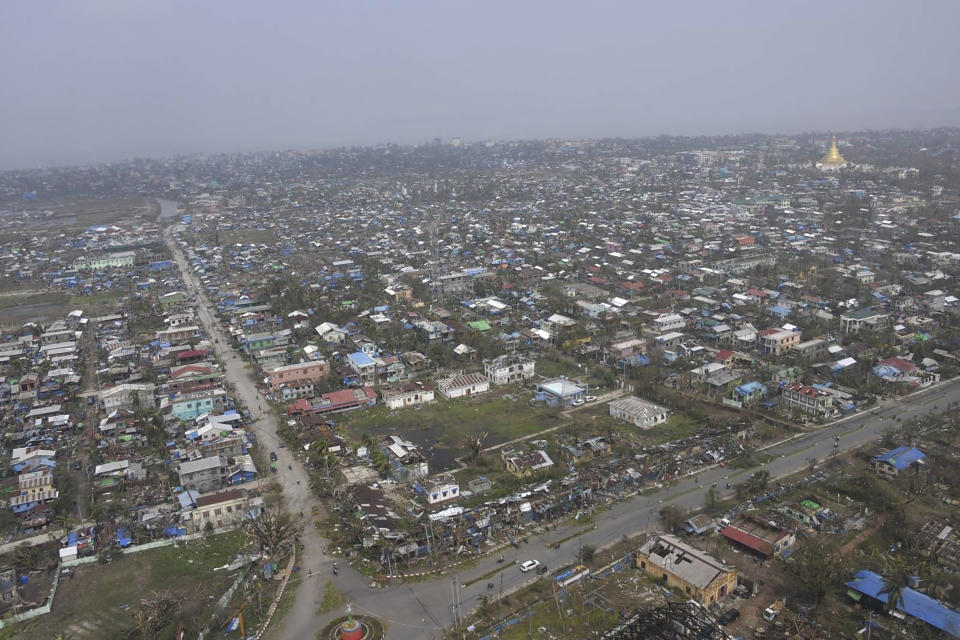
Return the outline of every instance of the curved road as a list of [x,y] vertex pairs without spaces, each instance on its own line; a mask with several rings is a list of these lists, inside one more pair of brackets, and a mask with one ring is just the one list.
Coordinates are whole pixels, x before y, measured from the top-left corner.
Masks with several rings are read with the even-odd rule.
[[[808,468],[811,457],[822,461],[834,453],[855,449],[879,438],[885,429],[913,418],[960,401],[960,386],[956,379],[893,401],[885,401],[871,411],[860,413],[766,448],[763,452],[775,456],[765,465],[747,470],[714,467],[681,480],[653,494],[635,496],[595,515],[596,527],[554,549],[547,546],[578,531],[569,525],[542,535],[535,535],[518,549],[510,547],[503,551],[507,564],[496,563],[497,552],[475,563],[470,570],[454,577],[462,585],[499,568],[502,574],[459,589],[460,606],[464,614],[477,608],[481,597],[498,593],[501,586],[506,593],[537,580],[533,573],[522,573],[512,563],[534,558],[552,569],[575,561],[580,542],[600,548],[658,525],[658,510],[666,502],[688,509],[701,508],[707,488],[716,483],[722,495],[730,495],[725,483],[738,483],[755,470],[766,469],[773,480]],[[305,576],[289,613],[270,628],[268,638],[309,638],[327,621],[343,612],[316,615],[325,582],[332,580],[356,612],[374,614],[387,622],[389,639],[426,640],[437,638],[454,623],[452,588],[453,574],[405,584],[395,582],[384,588],[373,590],[362,576],[344,563],[336,579],[331,575],[332,559],[324,552],[328,543],[310,526],[304,526],[304,553],[299,563]],[[215,318],[213,307],[201,291],[199,283],[173,239],[171,226],[164,231],[164,239],[172,250],[190,292],[197,296],[199,317],[209,337],[216,338],[215,350],[224,364],[226,378],[235,385],[236,392],[250,410],[261,445],[278,454],[278,475],[288,507],[295,513],[302,511],[308,519],[312,506],[323,507],[307,489],[308,478],[295,455],[279,447],[276,417],[258,407],[267,403],[261,399],[244,362],[236,354]],[[496,585],[494,592],[487,589],[489,581]]]

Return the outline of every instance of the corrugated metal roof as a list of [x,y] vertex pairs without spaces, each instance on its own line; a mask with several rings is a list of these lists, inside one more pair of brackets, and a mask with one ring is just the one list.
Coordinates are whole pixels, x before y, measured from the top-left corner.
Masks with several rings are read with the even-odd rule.
[[[940,602],[928,596],[909,588],[903,588],[900,593],[900,600],[897,604],[896,609],[904,613],[922,620],[930,625],[955,637],[960,637],[960,613],[951,610]],[[869,570],[861,570],[855,574],[854,579],[846,583],[846,586],[853,590],[885,603],[889,601],[888,584],[883,577]]]

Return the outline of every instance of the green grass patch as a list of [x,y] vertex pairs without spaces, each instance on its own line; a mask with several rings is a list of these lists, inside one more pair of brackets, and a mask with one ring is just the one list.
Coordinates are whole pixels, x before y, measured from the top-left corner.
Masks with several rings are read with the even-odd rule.
[[317,614],[320,615],[331,612],[343,606],[345,602],[345,599],[341,592],[334,586],[333,582],[327,582],[324,588]]
[[[285,616],[293,606],[298,591],[303,580],[302,573],[296,573],[289,580],[286,588],[277,605],[271,624],[264,633],[264,637],[269,638],[277,638],[276,631],[283,628],[281,624]],[[264,611],[267,612],[267,604],[265,601],[264,606]]]
[[114,305],[120,299],[128,295],[129,291],[122,289],[111,289],[88,295],[79,295],[71,298],[71,302],[76,305],[81,307],[94,308],[109,305]]
[[[578,537],[587,532],[593,530],[594,526],[590,526],[577,531],[572,533],[559,540],[553,542],[544,546],[549,546],[560,545],[566,542]],[[573,521],[574,524],[582,524],[583,518],[577,521]]]
[[685,438],[695,434],[703,428],[704,426],[679,412],[670,417],[665,423],[656,426],[640,434],[640,437],[656,444],[673,441]]
[[220,236],[221,245],[234,244],[238,243],[247,244],[272,244],[276,242],[276,235],[273,231],[252,229],[236,229],[236,230],[221,231]]
[[93,563],[72,568],[73,576],[61,582],[51,613],[17,627],[17,638],[50,639],[60,632],[67,632],[78,639],[91,638],[124,638],[134,624],[133,615],[139,607],[141,599],[163,590],[172,592],[180,604],[180,610],[171,625],[155,638],[174,638],[177,620],[187,625],[188,635],[195,635],[213,612],[216,602],[236,578],[236,572],[212,569],[229,563],[246,546],[245,537],[238,531],[184,543],[123,556],[107,565]]
[[536,366],[536,373],[547,378],[553,378],[561,376],[576,377],[583,374],[583,370],[572,364],[559,360],[544,358],[537,361]]
[[43,292],[12,292],[0,294],[0,327],[18,327],[28,321],[39,321],[43,319],[48,322],[53,319],[61,318],[70,311],[71,297],[64,292],[52,291]]
[[509,567],[514,566],[512,563],[508,564],[505,562],[494,569],[486,573],[471,580],[464,582],[464,586],[470,586],[480,581],[487,580],[492,577]]
[[561,424],[560,413],[554,409],[532,406],[526,402],[494,397],[477,397],[468,399],[441,400],[416,410],[408,409],[393,411],[382,405],[374,408],[356,412],[346,417],[342,426],[346,436],[358,442],[364,433],[376,436],[399,432],[421,446],[438,446],[450,449],[453,456],[461,455],[469,438],[486,432],[484,446],[490,446],[540,431]]
[[[611,626],[617,619],[614,614],[605,613],[592,606],[584,607],[578,599],[560,605],[563,613],[558,612],[555,602],[551,599],[539,603],[533,607],[531,617],[505,628],[497,637],[507,640],[527,640],[531,637],[554,637],[571,638],[590,637],[599,629],[605,629]],[[482,607],[488,616],[495,616],[497,609],[496,603],[490,602]],[[525,616],[530,612],[527,610],[513,611],[513,615],[504,617],[515,620],[517,613]],[[543,635],[537,630],[543,626],[548,630],[547,635]],[[567,615],[567,610],[573,608],[571,615]],[[489,630],[483,627],[484,632]]]

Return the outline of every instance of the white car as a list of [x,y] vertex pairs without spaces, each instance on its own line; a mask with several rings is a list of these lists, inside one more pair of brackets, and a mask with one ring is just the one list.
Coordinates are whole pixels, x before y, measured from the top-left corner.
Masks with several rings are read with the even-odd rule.
[[596,396],[589,395],[584,398],[585,402],[589,403],[593,402],[597,400]]
[[572,401],[572,405],[575,406],[580,406],[584,404],[584,399],[579,398]]
[[525,573],[529,571],[534,569],[540,565],[539,561],[535,560],[529,560],[520,564],[520,570]]

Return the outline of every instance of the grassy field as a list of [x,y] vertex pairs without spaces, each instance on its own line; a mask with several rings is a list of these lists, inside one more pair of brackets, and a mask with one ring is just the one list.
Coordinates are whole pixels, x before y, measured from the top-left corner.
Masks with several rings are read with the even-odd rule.
[[268,230],[246,229],[234,229],[220,232],[221,245],[226,245],[239,243],[246,244],[266,244],[271,245],[275,243],[277,239],[276,234],[272,231]]
[[42,197],[35,201],[19,202],[10,209],[16,212],[19,229],[36,233],[61,233],[67,231],[83,230],[91,226],[115,224],[121,226],[149,221],[155,221],[160,211],[159,205],[153,200],[148,198],[104,198]]
[[674,414],[664,423],[656,426],[646,431],[641,432],[641,438],[650,440],[649,442],[657,444],[682,439],[690,436],[698,432],[703,426],[683,414]]
[[91,295],[73,295],[64,291],[48,291],[26,290],[0,293],[0,327],[17,328],[29,321],[43,322],[47,324],[54,320],[62,319],[69,311],[79,308],[91,313],[112,309],[128,292],[125,288],[98,292]]
[[235,532],[124,556],[108,565],[94,563],[75,567],[73,576],[61,582],[51,613],[17,627],[15,638],[44,639],[54,638],[58,632],[69,632],[71,639],[97,639],[124,638],[134,623],[133,613],[139,608],[141,599],[150,596],[154,591],[169,590],[179,600],[181,608],[170,628],[156,638],[173,638],[176,631],[176,621],[182,622],[194,633],[206,622],[217,600],[236,578],[235,572],[212,570],[229,563],[244,546],[244,538],[240,533]]
[[454,400],[441,400],[417,409],[390,411],[384,405],[347,415],[342,426],[346,436],[358,442],[365,432],[374,437],[395,434],[408,439],[425,448],[434,449],[427,454],[440,458],[452,458],[466,453],[466,441],[485,433],[484,446],[490,446],[561,424],[558,410],[530,406],[525,398],[517,401],[488,395]]
[[24,291],[13,291],[0,294],[0,327],[10,328],[22,326],[26,322],[43,320],[48,323],[55,319],[62,319],[71,309],[72,297],[63,292],[55,291],[47,291],[28,290]]

